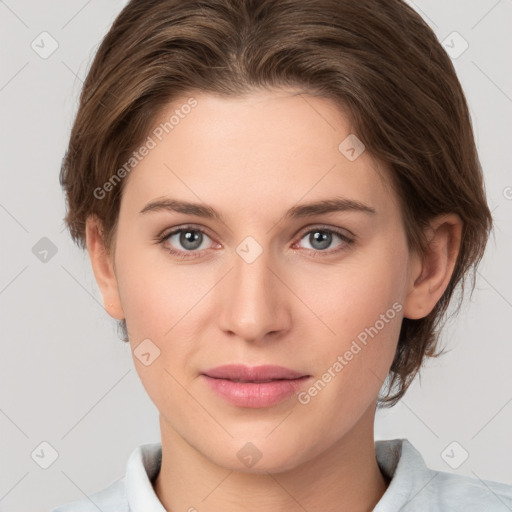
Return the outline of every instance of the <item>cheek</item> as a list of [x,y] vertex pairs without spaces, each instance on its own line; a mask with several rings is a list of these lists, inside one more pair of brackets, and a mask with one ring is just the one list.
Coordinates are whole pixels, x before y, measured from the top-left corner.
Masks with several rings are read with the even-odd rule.
[[204,280],[189,266],[180,266],[166,257],[165,251],[161,249],[138,247],[135,242],[131,247],[131,251],[126,250],[130,243],[126,243],[124,248],[120,243],[119,250],[119,256],[117,261],[119,290],[124,313],[130,334],[137,339],[142,339],[147,337],[164,340],[166,335],[198,300],[201,295],[205,293]]
[[[402,320],[403,296],[406,277],[404,271],[407,261],[406,253],[395,248],[387,251],[384,245],[379,249],[375,247],[348,260],[334,271],[334,267],[330,268],[325,267],[304,277],[297,288],[315,315],[305,326],[311,336],[317,331],[315,348],[307,356],[319,371],[322,381],[334,382],[332,392],[344,394],[349,402],[355,397],[370,396],[381,387],[394,357]],[[313,282],[323,284],[315,289],[310,286]],[[325,372],[335,374],[337,378],[330,378]]]
[[[193,329],[190,321],[195,310],[189,311],[194,304],[198,302],[200,291],[190,278],[185,276],[183,270],[178,267],[152,265],[135,251],[131,251],[129,258],[119,259],[119,289],[130,340],[130,346],[136,370],[148,395],[160,411],[176,408],[187,399],[187,394],[178,382],[187,387],[188,367],[191,351],[195,350],[193,343]],[[149,351],[151,360],[149,364],[140,355]],[[201,295],[206,291],[201,288]]]
[[386,252],[385,248],[372,248],[352,256],[335,266],[320,266],[297,272],[300,278],[295,278],[294,289],[309,307],[316,318],[318,328],[323,330],[324,339],[340,340],[342,342],[355,337],[366,329],[374,325],[387,312],[386,325],[390,325],[395,318],[398,307],[392,304],[402,304],[406,281],[405,270],[407,261],[404,253],[398,254],[396,250]]

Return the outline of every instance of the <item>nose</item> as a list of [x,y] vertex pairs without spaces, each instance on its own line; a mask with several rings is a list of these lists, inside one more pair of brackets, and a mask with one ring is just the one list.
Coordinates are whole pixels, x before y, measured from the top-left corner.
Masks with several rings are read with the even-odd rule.
[[271,261],[268,251],[264,250],[254,261],[249,262],[235,252],[233,260],[233,268],[219,286],[217,299],[220,312],[218,318],[220,328],[231,336],[252,342],[264,342],[270,339],[274,340],[290,329],[291,324],[290,297],[291,293],[284,284],[285,280],[280,271],[278,265]]

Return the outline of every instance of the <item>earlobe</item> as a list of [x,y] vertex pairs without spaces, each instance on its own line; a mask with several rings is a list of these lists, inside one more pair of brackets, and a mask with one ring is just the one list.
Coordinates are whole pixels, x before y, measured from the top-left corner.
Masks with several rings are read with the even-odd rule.
[[455,214],[444,214],[432,220],[427,234],[428,245],[423,255],[414,254],[409,268],[409,286],[404,305],[404,318],[417,319],[426,317],[434,308],[448,286],[453,273],[459,252],[462,229],[462,222],[459,216]]
[[120,300],[117,280],[113,265],[113,256],[111,257],[106,250],[102,234],[103,232],[101,222],[96,216],[92,215],[86,219],[86,242],[87,248],[94,274],[102,295],[105,309],[110,316],[121,321],[124,317]]

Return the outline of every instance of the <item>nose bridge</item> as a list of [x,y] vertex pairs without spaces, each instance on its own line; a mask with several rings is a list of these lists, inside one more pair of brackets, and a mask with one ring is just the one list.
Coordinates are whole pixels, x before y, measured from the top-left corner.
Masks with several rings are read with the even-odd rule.
[[221,319],[221,327],[226,331],[230,331],[245,339],[255,341],[262,338],[268,333],[281,330],[286,327],[286,307],[278,279],[270,269],[272,265],[270,250],[265,249],[253,239],[249,237],[237,247],[236,252],[233,256],[233,269],[222,289],[222,297],[220,297]]

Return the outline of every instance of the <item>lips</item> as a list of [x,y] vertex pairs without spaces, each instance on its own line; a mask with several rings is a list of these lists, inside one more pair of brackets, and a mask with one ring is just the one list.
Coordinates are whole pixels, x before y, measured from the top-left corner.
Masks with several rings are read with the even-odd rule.
[[217,367],[206,370],[203,374],[212,378],[229,380],[234,382],[251,383],[258,383],[271,382],[277,380],[293,380],[308,376],[308,375],[281,366],[271,365],[266,365],[250,367],[245,365],[232,364]]
[[264,408],[276,405],[295,394],[310,380],[311,376],[280,366],[268,365],[252,367],[234,364],[221,366],[207,370],[200,375],[208,387],[229,403],[238,407],[253,408]]

